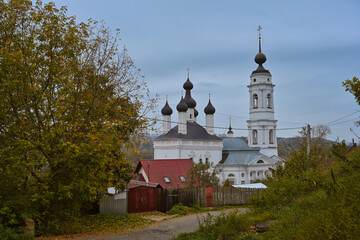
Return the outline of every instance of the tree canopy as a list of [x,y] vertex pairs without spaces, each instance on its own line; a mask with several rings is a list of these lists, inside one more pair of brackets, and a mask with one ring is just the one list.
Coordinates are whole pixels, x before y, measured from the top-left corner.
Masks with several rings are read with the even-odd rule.
[[360,82],[358,78],[354,76],[352,80],[348,79],[346,80],[342,83],[345,88],[345,91],[347,91],[353,94],[355,98],[357,103],[360,105]]
[[66,8],[57,9],[54,3],[42,4],[41,0],[33,4],[31,0],[0,0],[0,183],[0,220],[2,225],[12,225],[21,224],[21,219],[28,217],[34,218],[39,226],[47,228],[57,219],[78,213],[87,202],[96,201],[105,191],[107,187],[112,186],[122,190],[131,177],[132,167],[127,153],[135,150],[136,145],[134,139],[147,124],[142,116],[146,110],[150,109],[154,101],[148,98],[148,90],[140,71],[124,49],[120,52],[118,48],[120,41],[118,29],[114,34],[101,23],[93,21],[77,23],[74,16],[67,16]]

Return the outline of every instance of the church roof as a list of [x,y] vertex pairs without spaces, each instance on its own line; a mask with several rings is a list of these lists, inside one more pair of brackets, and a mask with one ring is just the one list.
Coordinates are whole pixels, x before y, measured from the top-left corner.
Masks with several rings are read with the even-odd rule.
[[257,159],[261,157],[266,159],[267,160],[272,163],[278,162],[274,159],[262,154],[259,149],[253,148],[249,148],[249,147],[241,138],[237,137],[232,137],[234,138],[224,138],[223,141],[223,157],[221,161],[222,165],[248,165],[255,161]]
[[214,135],[209,134],[202,126],[195,122],[187,122],[187,134],[179,134],[178,131],[178,125],[171,129],[168,133],[161,135],[155,139],[156,141],[163,140],[163,141],[168,140],[174,139],[195,140],[209,140],[222,141],[222,139]]
[[257,159],[261,157],[265,158],[266,159],[272,163],[276,163],[277,161],[260,153],[259,150],[255,149],[250,149],[248,150],[241,150],[231,151],[227,152],[223,151],[223,155],[222,164],[225,165],[249,165]]
[[[187,177],[189,170],[193,168],[192,161],[189,159],[157,159],[153,160],[140,160],[136,168],[135,173],[138,173],[142,167],[150,182],[158,183],[164,188],[172,189],[173,188],[182,188],[187,186]],[[182,176],[185,182],[182,181],[180,176]],[[168,181],[165,180],[166,177]]]
[[238,137],[233,137],[231,138],[224,138],[223,141],[223,150],[250,150],[249,146],[247,145],[245,141]]

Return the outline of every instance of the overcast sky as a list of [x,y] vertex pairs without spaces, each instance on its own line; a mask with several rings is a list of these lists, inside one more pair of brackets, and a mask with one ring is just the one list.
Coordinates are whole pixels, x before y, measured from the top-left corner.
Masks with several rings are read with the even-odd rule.
[[[130,55],[144,74],[152,95],[159,94],[160,98],[157,116],[161,118],[160,110],[165,102],[166,95],[169,94],[169,104],[174,109],[173,121],[177,121],[176,106],[180,99],[182,86],[187,77],[187,68],[190,68],[190,79],[194,85],[192,96],[196,100],[199,113],[198,124],[205,124],[203,109],[207,105],[209,92],[215,109],[215,126],[228,128],[228,117],[232,115],[232,127],[237,128],[247,128],[246,120],[249,115],[249,103],[248,88],[250,73],[257,68],[254,58],[258,51],[258,25],[262,25],[262,52],[268,57],[264,67],[271,72],[275,86],[274,98],[275,102],[275,117],[278,121],[278,137],[288,137],[298,135],[297,129],[283,130],[287,128],[298,128],[308,123],[312,125],[329,124],[332,132],[328,139],[334,140],[338,137],[350,141],[357,136],[351,132],[350,127],[360,136],[360,127],[356,127],[353,122],[360,117],[359,108],[352,95],[344,91],[341,82],[354,76],[360,77],[360,0],[332,0],[273,1],[207,0],[78,0],[55,0],[57,7],[67,5],[69,15],[75,15],[79,21],[85,21],[90,18],[97,20],[103,20],[110,29],[120,28],[122,40]],[[247,136],[247,130],[234,131],[236,136]],[[218,129],[216,133],[224,133],[227,131]]]

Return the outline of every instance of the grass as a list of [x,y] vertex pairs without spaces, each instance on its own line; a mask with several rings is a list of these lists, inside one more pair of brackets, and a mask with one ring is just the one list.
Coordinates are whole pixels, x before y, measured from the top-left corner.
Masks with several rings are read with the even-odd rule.
[[211,240],[224,240],[257,239],[262,239],[259,234],[250,233],[250,226],[254,226],[258,222],[264,221],[269,219],[269,216],[259,215],[255,217],[250,213],[239,214],[238,212],[234,212],[227,214],[223,214],[216,217],[209,215],[204,218],[204,222],[200,225],[199,230],[194,232],[188,233],[183,233],[174,239],[181,240],[200,240],[204,239]]
[[44,239],[66,239],[70,237],[77,237],[97,235],[103,235],[113,233],[117,233],[135,229],[143,227],[150,224],[154,222],[154,221],[144,218],[141,214],[124,216],[114,215],[108,215],[96,214],[94,215],[89,215],[67,222],[62,222],[62,227],[64,230],[64,235],[60,236],[52,237],[44,237],[36,238],[40,240]]
[[[196,213],[212,211],[216,211],[225,209],[234,208],[240,208],[240,206],[228,206],[226,205],[219,207],[214,208],[210,208],[202,207],[196,204],[191,206],[192,207],[185,206],[181,203],[177,203],[179,204],[174,205],[170,210],[165,213],[173,215],[176,214],[184,216],[182,215],[184,215]],[[248,207],[246,206],[241,206],[242,207]]]

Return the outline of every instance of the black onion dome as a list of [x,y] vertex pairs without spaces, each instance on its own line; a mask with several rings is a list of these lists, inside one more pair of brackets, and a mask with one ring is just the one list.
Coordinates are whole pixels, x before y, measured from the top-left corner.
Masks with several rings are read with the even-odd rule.
[[259,65],[255,71],[252,72],[255,73],[269,73],[270,75],[270,72],[266,69],[263,67],[263,65],[266,61],[267,59],[265,55],[261,51],[261,41],[259,38],[259,51],[256,56],[255,55],[254,61]]
[[193,85],[189,79],[189,77],[186,82],[183,84],[183,88],[186,90],[189,90],[193,89]]
[[177,111],[180,112],[186,112],[188,109],[188,107],[183,98],[182,96],[181,99],[177,106]]
[[212,106],[211,102],[209,98],[209,102],[208,104],[205,108],[204,110],[205,114],[209,114],[211,115],[215,113],[215,109],[213,105]]
[[169,105],[167,100],[166,103],[164,107],[162,108],[161,113],[164,115],[170,115],[174,112],[173,111]]
[[196,118],[199,114],[200,113],[196,110],[198,109],[194,109],[194,115]]
[[264,54],[261,52],[259,52],[255,57],[254,61],[258,64],[261,65],[266,62],[267,59],[266,58],[265,54]]
[[191,96],[190,90],[186,90],[186,92],[184,100],[188,107],[189,108],[195,108],[196,106],[196,102]]

